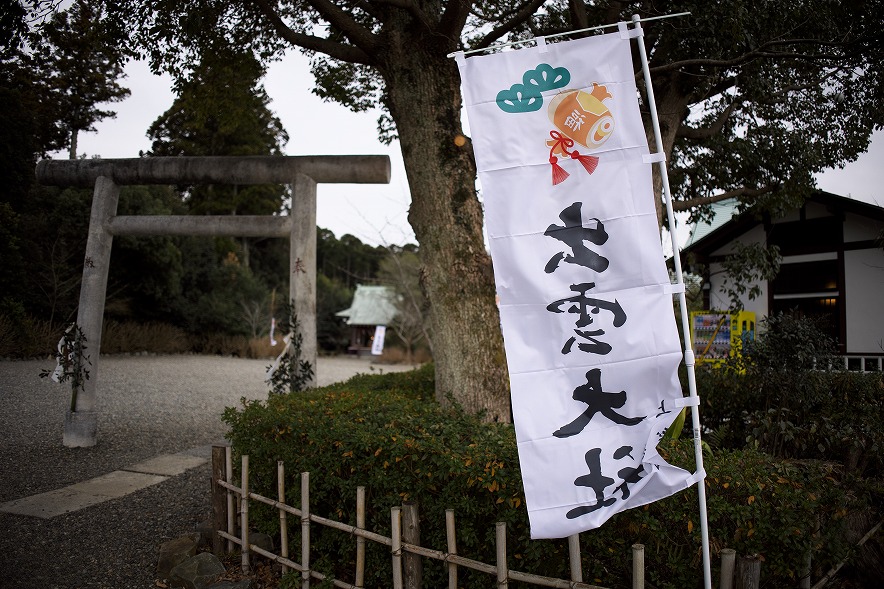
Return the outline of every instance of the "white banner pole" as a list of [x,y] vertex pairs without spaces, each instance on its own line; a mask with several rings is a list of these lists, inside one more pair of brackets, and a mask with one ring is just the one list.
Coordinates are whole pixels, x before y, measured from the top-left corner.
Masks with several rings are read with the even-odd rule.
[[[695,371],[694,357],[690,340],[690,325],[684,288],[682,287],[678,295],[684,338],[684,355],[687,372],[690,399],[694,402],[691,409],[695,459],[698,477],[697,483],[699,504],[705,588],[711,589],[711,573],[709,539],[702,448],[700,432],[699,410]],[[637,41],[646,87],[646,93],[656,141],[656,153],[664,154],[655,101],[650,75],[647,56],[639,14],[634,14],[632,18],[635,30],[639,31]],[[667,211],[669,230],[672,242],[674,268],[679,286],[684,284],[683,275],[676,239],[675,222],[665,158],[658,161],[663,187],[663,198]]]

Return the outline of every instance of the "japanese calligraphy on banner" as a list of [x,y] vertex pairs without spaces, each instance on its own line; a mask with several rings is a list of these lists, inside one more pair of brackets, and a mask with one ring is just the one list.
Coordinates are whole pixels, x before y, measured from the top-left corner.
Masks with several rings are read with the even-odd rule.
[[666,463],[655,450],[658,442],[685,404],[676,372],[682,357],[656,216],[646,136],[639,111],[629,40],[616,33],[478,57],[458,58],[483,197],[511,384],[514,419],[532,538],[563,537],[600,526],[617,512],[656,501],[688,487],[694,480],[691,473]]

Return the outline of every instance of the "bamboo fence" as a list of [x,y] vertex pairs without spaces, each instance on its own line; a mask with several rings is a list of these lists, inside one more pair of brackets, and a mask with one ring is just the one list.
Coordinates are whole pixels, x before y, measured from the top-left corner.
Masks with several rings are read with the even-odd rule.
[[[238,546],[241,551],[241,566],[244,573],[249,573],[252,552],[282,565],[283,572],[300,571],[302,589],[309,589],[312,579],[331,582],[333,586],[345,589],[363,589],[365,574],[365,544],[367,540],[390,547],[393,589],[411,589],[420,587],[420,558],[428,558],[444,562],[448,569],[448,589],[456,589],[459,566],[495,576],[497,589],[506,589],[511,580],[542,587],[569,589],[605,589],[582,581],[579,534],[568,537],[570,568],[570,579],[551,578],[510,569],[507,564],[506,523],[496,523],[496,563],[488,564],[457,554],[454,511],[446,510],[446,552],[420,546],[416,507],[410,504],[391,508],[391,538],[365,529],[365,487],[357,487],[356,527],[310,513],[309,486],[309,472],[301,473],[301,508],[285,504],[285,474],[282,460],[277,463],[277,500],[249,491],[249,463],[247,454],[241,457],[241,487],[232,483],[232,455],[230,446],[213,446],[213,526],[215,530],[214,549],[218,555],[224,551],[231,552]],[[310,568],[310,527],[312,523],[338,530],[357,538],[354,584],[331,578]],[[275,554],[249,542],[249,501],[261,502],[278,510],[280,521],[280,554]],[[720,589],[733,589],[736,576],[737,589],[757,587],[758,568],[753,567],[756,577],[743,586],[739,570],[735,576],[735,552],[726,548],[722,553]],[[298,518],[301,524],[301,550],[300,563],[291,559],[288,539],[289,515]],[[644,589],[644,546],[636,543],[632,546],[633,568],[633,589]],[[234,503],[239,504],[240,526],[236,535]]]

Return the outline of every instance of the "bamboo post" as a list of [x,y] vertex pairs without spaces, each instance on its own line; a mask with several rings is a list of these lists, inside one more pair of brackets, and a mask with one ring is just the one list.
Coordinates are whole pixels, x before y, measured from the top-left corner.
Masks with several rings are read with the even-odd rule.
[[[365,548],[366,538],[360,535],[356,541],[357,546],[355,584],[357,588],[362,588],[364,584],[365,556]],[[356,525],[357,529],[365,530],[365,487],[360,485],[357,489],[357,502]]]
[[250,571],[249,556],[248,512],[248,477],[249,459],[248,455],[242,455],[241,485],[242,494],[241,503],[241,552],[242,572],[247,575]]
[[805,555],[799,582],[799,589],[811,589],[812,560],[812,549],[809,548]]
[[721,550],[721,563],[720,582],[719,589],[733,589],[734,575],[736,552],[734,549],[726,548]]
[[[811,579],[813,567],[813,545],[816,543],[812,541],[806,552],[800,579],[800,589],[811,589]],[[820,518],[818,514],[814,528],[813,537],[815,539],[819,537],[820,531]]]
[[[287,559],[289,555],[288,548],[288,540],[287,515],[285,510],[279,508],[280,528],[280,546],[281,556]],[[280,460],[277,463],[277,475],[278,499],[281,504],[285,504],[285,479],[284,462]],[[290,571],[288,566],[282,564],[282,575]]]
[[[415,546],[420,546],[419,508],[416,502],[408,501],[402,505],[402,541]],[[420,555],[406,551],[403,555],[403,583],[405,589],[420,589],[422,585],[422,563]]]
[[645,585],[644,572],[645,574],[644,559],[644,544],[635,544],[632,546],[633,562],[633,578],[632,589],[644,589]]
[[[228,488],[226,497],[227,517],[227,534],[234,537],[235,531],[235,520],[234,497],[232,492]],[[233,481],[232,454],[232,448],[228,445],[225,449],[225,468],[226,472],[225,481],[231,486]],[[227,553],[232,553],[234,549],[233,540],[227,539]]]
[[[447,551],[449,555],[457,555],[456,542],[455,525],[454,510],[450,509],[446,509],[446,525]],[[448,571],[448,589],[457,589],[458,568],[456,563],[448,562],[446,566]]]
[[[846,564],[847,560],[843,560],[831,569],[814,585],[812,589],[822,589],[837,573],[842,567]],[[865,534],[856,545],[857,549],[861,547],[872,537],[873,537],[884,524],[884,520],[882,520]]]
[[302,579],[302,589],[309,589],[310,585],[310,521],[309,498],[309,472],[301,472],[301,551]]
[[578,582],[582,582],[582,566],[580,550],[579,534],[575,534],[568,537],[570,571],[571,581]]
[[403,589],[402,567],[401,556],[401,507],[393,507],[391,510],[391,543],[393,582],[393,589]]
[[508,582],[507,549],[506,542],[506,522],[496,522],[496,557],[497,579],[497,589],[506,589]]
[[740,557],[737,561],[736,589],[759,589],[760,583],[761,560],[756,554],[744,557]]
[[225,450],[224,446],[212,445],[212,464],[211,487],[213,517],[212,522],[212,538],[213,554],[220,557],[224,550],[224,540],[217,531],[225,528],[227,521],[227,499],[226,492],[217,482],[228,478],[225,469]]

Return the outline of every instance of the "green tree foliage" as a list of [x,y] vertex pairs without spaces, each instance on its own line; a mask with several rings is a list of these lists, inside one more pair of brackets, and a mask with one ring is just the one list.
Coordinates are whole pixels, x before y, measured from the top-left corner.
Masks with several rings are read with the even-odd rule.
[[[184,294],[180,288],[184,269],[182,246],[184,239],[166,236],[148,236],[144,237],[118,236],[114,238],[108,283],[105,316],[110,319],[143,323],[164,321],[181,325],[181,312],[179,306]],[[174,190],[167,186],[126,186],[121,190],[118,213],[122,215],[179,215],[185,213],[185,207]]]
[[774,279],[779,271],[780,263],[782,257],[777,246],[766,247],[759,243],[744,244],[735,241],[733,251],[726,256],[722,264],[724,274],[723,287],[729,298],[731,311],[739,311],[743,309],[744,297],[749,300],[753,300],[761,294],[760,284]]
[[[202,55],[198,65],[187,79],[176,83],[177,97],[170,108],[151,125],[147,133],[153,142],[148,155],[158,156],[281,155],[283,146],[288,140],[288,135],[279,120],[268,108],[270,100],[260,82],[265,72],[264,67],[250,55],[220,47]],[[280,213],[286,191],[280,186],[224,186],[200,185],[189,189],[185,195],[192,214],[236,214],[255,215]]]
[[0,114],[0,132],[2,136],[3,173],[12,172],[6,191],[16,191],[17,195],[25,194],[33,180],[33,168],[35,156],[61,149],[65,145],[66,135],[57,119],[58,109],[49,93],[33,54],[18,47],[4,47],[0,57],[0,94],[4,107]]
[[[77,27],[90,7],[76,7],[54,16],[23,5],[23,17],[36,26],[45,21],[45,28],[35,27],[30,41],[41,46],[42,53],[6,46],[0,58],[0,96],[5,108],[0,110],[0,172],[7,181],[0,197],[0,313],[24,327],[29,317],[59,323],[72,320],[76,312],[92,194],[90,190],[46,188],[35,184],[33,172],[37,156],[60,148],[69,140],[47,80],[57,74],[47,67],[61,63],[59,55],[49,59],[50,43],[34,41],[42,32],[56,39]],[[115,322],[168,322],[187,329],[190,334],[257,335],[267,333],[271,315],[270,291],[288,292],[288,243],[279,239],[236,240],[183,237],[116,237],[114,243],[107,295],[106,316]],[[172,107],[151,128],[156,155],[222,155],[280,154],[288,136],[268,106],[269,100],[260,83],[265,68],[252,57],[221,46],[209,52],[190,77],[176,84],[179,95]],[[384,249],[369,246],[350,234],[338,240],[331,231],[319,229],[319,260],[329,276],[318,276],[319,344],[327,351],[343,351],[348,341],[347,328],[335,314],[349,305],[357,282],[373,283]],[[286,191],[280,186],[184,188],[182,192],[159,186],[144,187],[132,186],[121,190],[118,215],[168,215],[194,213],[271,214],[285,212]],[[117,70],[110,68],[102,74],[113,78]],[[94,70],[95,80],[100,87],[101,71]],[[88,36],[96,43],[106,37]],[[28,30],[25,21],[17,36]],[[37,3],[46,10],[51,3]]]
[[10,1],[3,4],[0,8],[0,47],[5,51],[20,44],[23,34],[27,29],[27,24],[26,20],[28,13],[26,8],[21,2],[15,1]]
[[4,106],[0,111],[0,177],[4,178],[4,187],[0,195],[0,287],[0,313],[6,312],[4,307],[21,300],[14,294],[15,288],[26,280],[27,274],[21,249],[26,236],[21,233],[21,216],[33,179],[34,153],[34,121],[23,103],[21,91],[12,84],[7,85],[5,75],[0,85],[0,101]]
[[36,316],[49,321],[66,323],[74,320],[78,302],[79,287],[83,269],[90,213],[91,191],[80,189],[60,189],[39,187],[31,193],[26,207],[22,213],[18,227],[21,238],[21,253],[27,264],[27,273],[24,284],[16,285],[12,291],[20,296],[29,311]]
[[326,352],[339,353],[345,352],[349,343],[349,329],[344,320],[335,313],[348,308],[352,302],[355,289],[349,288],[338,279],[332,278],[323,273],[317,273],[317,279],[316,324],[317,334],[317,343],[320,349]]
[[[156,67],[178,72],[188,69],[207,42],[205,22],[222,23],[213,33],[215,42],[244,47],[261,56],[273,56],[295,46],[312,56],[317,94],[358,111],[377,104],[387,110],[378,127],[399,136],[413,200],[409,218],[419,242],[433,314],[438,395],[443,402],[450,392],[472,410],[487,409],[491,419],[507,419],[506,375],[489,261],[483,250],[481,209],[475,191],[475,167],[469,142],[458,148],[453,139],[463,133],[458,70],[447,54],[460,49],[482,49],[499,42],[628,20],[636,13],[647,18],[689,9],[692,16],[645,23],[645,40],[649,51],[663,141],[677,200],[675,209],[703,216],[707,203],[733,196],[772,208],[804,198],[813,185],[812,173],[851,161],[867,147],[871,131],[882,126],[881,1],[841,3],[821,0],[799,3],[726,1],[713,4],[689,0],[667,3],[602,0],[595,2],[527,0],[519,3],[447,1],[378,2],[262,0],[192,2],[113,0],[113,8]],[[471,332],[469,343],[461,334]]]
[[0,5],[0,59],[5,59],[10,53],[14,52],[23,45],[28,34],[31,23],[44,19],[60,4],[61,0],[8,0]]
[[[224,46],[206,50],[189,76],[175,84],[177,96],[171,107],[151,125],[147,134],[153,141],[149,155],[158,156],[280,155],[288,136],[281,123],[268,108],[269,99],[260,82],[266,70],[251,55],[235,52]],[[190,239],[180,242],[183,251],[192,253],[198,262],[184,264],[180,297],[179,319],[192,330],[199,332],[211,330],[257,336],[269,327],[269,296],[272,289],[287,289],[287,245],[281,240],[244,238],[240,240],[216,239],[211,247]],[[285,187],[277,185],[238,186],[234,185],[200,185],[180,188],[185,211],[194,214],[271,215],[281,213],[287,193]]]
[[294,393],[306,390],[313,381],[314,373],[314,366],[307,360],[302,359],[303,337],[297,316],[293,311],[293,303],[289,302],[284,309],[284,319],[280,324],[281,332],[288,338],[286,353],[281,355],[276,366],[272,365],[267,369],[273,371],[270,377],[270,396]]
[[115,117],[115,111],[98,109],[99,104],[119,101],[129,96],[130,91],[117,82],[124,74],[125,49],[108,33],[106,15],[98,3],[79,0],[68,10],[54,13],[42,26],[33,40],[33,61],[39,72],[41,84],[47,100],[56,111],[55,122],[64,132],[71,159],[77,158],[77,140],[79,132],[94,131],[94,124],[102,119]]
[[845,371],[836,353],[836,342],[825,334],[825,328],[819,321],[796,314],[775,314],[765,319],[759,327],[760,335],[755,341],[747,342],[740,355],[730,358],[724,368],[697,371],[698,389],[704,404],[702,411],[704,425],[713,432],[706,438],[716,445],[741,448],[748,444],[774,456],[789,459],[818,459],[838,462],[858,475],[874,476],[884,465],[881,460],[884,437],[880,373],[863,374]]
[[358,238],[349,234],[342,235],[340,239],[336,238],[333,232],[319,227],[317,234],[317,272],[337,281],[351,291],[355,290],[356,285],[360,283],[369,283],[373,281],[378,272],[381,261],[386,256],[386,249],[380,246],[374,247],[364,243]]

